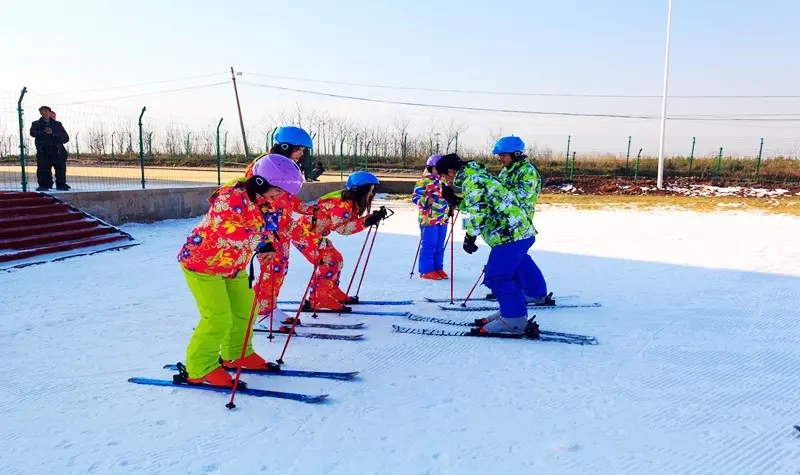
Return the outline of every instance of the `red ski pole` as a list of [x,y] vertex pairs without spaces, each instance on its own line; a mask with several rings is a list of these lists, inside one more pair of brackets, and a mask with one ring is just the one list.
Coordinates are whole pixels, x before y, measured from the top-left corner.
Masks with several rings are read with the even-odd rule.
[[300,314],[303,308],[303,304],[309,292],[309,290],[314,280],[316,273],[321,262],[320,260],[315,260],[315,264],[313,268],[312,273],[302,298],[294,319],[290,328],[288,334],[284,347],[280,356],[276,361],[280,365],[284,364],[283,358],[288,347],[288,346],[297,324],[300,320]]
[[466,307],[466,305],[475,289],[479,283],[485,272],[486,268],[485,266],[484,266],[478,278],[466,297],[464,301],[461,305],[462,307]]
[[355,267],[349,283],[346,292],[349,298],[349,293],[359,266],[370,235],[373,228],[369,226],[367,234],[365,237],[364,243],[361,250]]
[[[451,246],[451,256],[450,271],[451,269],[450,278],[450,305],[454,304],[454,282],[455,278],[454,271],[454,246]],[[450,236],[452,239],[453,231],[455,226],[453,225],[450,230]]]
[[[447,249],[449,242],[452,236],[452,229],[451,227],[451,233],[448,235],[444,248],[445,251]],[[460,212],[460,210],[456,210],[455,215],[455,216],[452,221],[452,226],[455,226],[455,222],[456,222]]]
[[377,222],[379,223],[375,225],[375,233],[373,234],[373,238],[370,245],[362,272],[362,273],[356,292],[355,296],[358,297],[360,290],[360,288],[363,282],[364,277],[366,270],[376,238],[378,233],[378,228],[381,222]]
[[[247,327],[240,357],[240,360],[244,358],[247,346],[248,346],[249,340],[253,332],[253,322],[258,304],[258,300],[254,297],[253,304],[252,304]],[[232,389],[230,401],[226,405],[227,408],[231,410],[235,408],[234,399],[239,383],[242,366],[238,365],[234,379],[234,383]],[[259,275],[259,284],[263,277],[263,273]],[[252,257],[251,259],[251,279],[252,277]]]

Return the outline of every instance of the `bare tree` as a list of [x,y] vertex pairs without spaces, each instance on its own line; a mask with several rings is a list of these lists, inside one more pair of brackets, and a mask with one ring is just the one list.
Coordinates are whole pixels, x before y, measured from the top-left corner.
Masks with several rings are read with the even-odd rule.
[[[466,131],[468,127],[466,123],[462,121],[456,122],[455,119],[451,118],[449,123],[445,129],[445,144],[444,151],[449,154],[451,145],[454,145],[455,145],[459,135]],[[454,147],[454,151],[456,151],[455,146]]]

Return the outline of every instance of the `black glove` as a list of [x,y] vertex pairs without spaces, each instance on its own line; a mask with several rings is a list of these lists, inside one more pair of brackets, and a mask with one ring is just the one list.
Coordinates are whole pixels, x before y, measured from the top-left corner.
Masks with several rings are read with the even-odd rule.
[[476,237],[474,236],[466,235],[463,245],[464,251],[470,254],[474,253],[478,250],[478,246],[476,244]]
[[456,207],[462,202],[462,198],[458,197],[451,186],[443,186],[442,197],[446,200],[451,207]]
[[258,244],[256,252],[257,253],[261,254],[262,253],[272,253],[276,252],[276,251],[272,243],[273,242],[262,242]]
[[379,210],[374,212],[370,216],[366,217],[364,222],[367,227],[374,226],[378,224],[381,220],[386,219],[388,213],[385,207],[382,206]]

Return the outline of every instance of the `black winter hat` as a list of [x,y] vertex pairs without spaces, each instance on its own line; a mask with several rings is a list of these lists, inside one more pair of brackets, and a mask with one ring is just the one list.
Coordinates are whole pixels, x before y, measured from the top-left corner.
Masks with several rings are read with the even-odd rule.
[[455,153],[443,155],[441,159],[437,162],[435,166],[437,173],[441,175],[446,173],[450,170],[459,170],[464,166],[466,162],[462,161],[459,156]]

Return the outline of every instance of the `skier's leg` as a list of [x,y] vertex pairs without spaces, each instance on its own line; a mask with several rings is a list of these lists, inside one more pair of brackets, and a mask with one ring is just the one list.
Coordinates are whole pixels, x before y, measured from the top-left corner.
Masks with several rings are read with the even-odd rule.
[[253,329],[247,327],[255,297],[253,290],[249,288],[248,275],[244,272],[240,272],[236,277],[225,279],[226,296],[231,312],[231,322],[221,345],[221,356],[224,361],[234,361],[240,358],[245,337],[248,341],[245,353],[245,358],[254,353],[251,335]]
[[[548,295],[546,282],[542,272],[529,253],[530,246],[522,257],[520,268],[521,279],[523,283],[525,296],[534,302],[543,303],[545,298]],[[535,237],[529,239],[531,246],[535,243]]]
[[316,284],[313,290],[311,299],[313,308],[319,309],[342,310],[343,306],[342,302],[349,300],[349,296],[339,287],[341,276],[341,272],[344,266],[341,254],[328,239],[324,247],[321,248],[319,254],[319,265],[317,271]]
[[203,378],[214,370],[219,367],[219,355],[221,343],[230,329],[232,314],[224,280],[221,276],[196,273],[182,269],[188,286],[196,301],[200,315],[200,319],[193,333],[186,352],[186,366],[190,378]]
[[420,276],[427,279],[434,277],[438,277],[438,274],[431,274],[436,270],[434,260],[438,238],[436,226],[420,226],[421,238],[421,242],[418,269]]
[[527,309],[523,291],[515,277],[519,268],[522,255],[527,248],[527,243],[523,241],[515,241],[492,248],[486,267],[485,283],[496,296],[500,307],[500,316],[486,324],[483,328],[487,333],[523,333],[527,322]]
[[441,273],[443,277],[447,277],[446,273],[444,273],[444,255],[445,253],[444,248],[448,232],[448,225],[446,224],[435,226],[437,230],[436,243],[436,251],[434,257],[434,268]]

